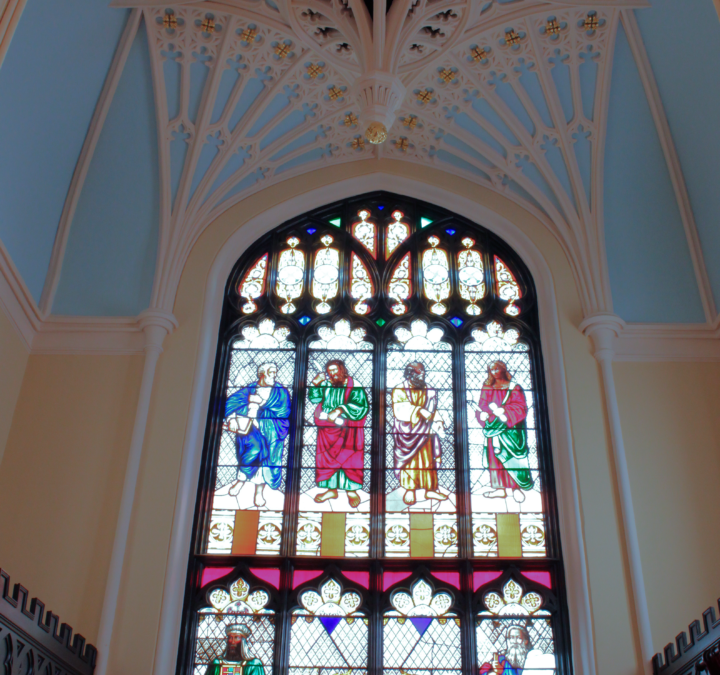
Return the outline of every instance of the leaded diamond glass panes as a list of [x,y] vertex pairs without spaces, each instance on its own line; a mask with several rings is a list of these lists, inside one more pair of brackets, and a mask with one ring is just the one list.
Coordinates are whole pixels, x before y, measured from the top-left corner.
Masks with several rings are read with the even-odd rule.
[[386,258],[389,258],[393,251],[408,238],[410,231],[408,225],[402,222],[404,216],[401,211],[397,210],[392,213],[393,221],[386,227]]
[[386,376],[385,481],[385,552],[388,557],[452,557],[458,555],[458,544],[454,442],[454,411],[452,369],[450,345],[442,341],[443,330],[418,319],[406,327],[395,328],[396,340],[388,347]]
[[359,220],[354,223],[352,227],[352,234],[368,251],[374,259],[376,256],[376,228],[374,222],[366,220],[370,217],[370,212],[366,210],[360,210],[358,213]]
[[484,266],[481,254],[473,248],[475,241],[468,237],[464,237],[461,242],[464,249],[457,254],[459,287],[461,297],[471,303],[466,306],[466,312],[472,316],[478,315],[483,311],[477,302],[485,296]]
[[519,315],[520,309],[514,303],[521,298],[521,293],[520,288],[513,274],[504,262],[497,256],[494,257],[497,282],[497,291],[500,298],[508,303],[504,310],[507,315],[514,316]]
[[439,237],[432,236],[427,239],[431,248],[424,251],[422,257],[422,265],[425,296],[434,303],[430,305],[430,311],[436,314],[442,315],[446,313],[448,307],[441,301],[447,299],[450,295],[450,288],[449,265],[446,251],[437,248],[440,242]]
[[182,644],[179,675],[347,675],[385,672],[389,675],[569,675],[567,622],[551,588],[562,581],[545,398],[537,389],[541,365],[536,297],[528,271],[504,243],[476,224],[432,206],[384,192],[325,206],[287,222],[246,250],[226,285],[201,475],[183,635],[196,635]]
[[407,310],[407,306],[405,303],[410,296],[412,287],[410,253],[407,253],[394,268],[387,290],[389,298],[393,301],[390,308],[393,314],[399,315],[404,314]]
[[206,549],[208,553],[274,555],[279,554],[286,492],[286,475],[295,364],[295,345],[288,341],[289,329],[277,326],[273,320],[265,319],[256,324],[247,324],[242,331],[242,336],[231,344],[229,369],[226,383],[224,411]]
[[318,331],[319,339],[310,343],[308,354],[308,384],[305,404],[296,551],[298,555],[341,557],[367,557],[369,553],[370,525],[370,486],[372,415],[373,345],[365,340],[365,328],[352,328],[349,320],[341,319],[332,326],[322,326]]
[[340,673],[344,675],[360,674],[367,671],[369,619],[362,608],[363,599],[358,591],[344,588],[339,581],[331,578],[320,585],[318,590],[313,588],[302,591],[298,597],[299,607],[292,611],[291,620],[289,671],[291,675],[308,675],[312,673]]
[[385,612],[383,619],[383,664],[384,674],[401,675],[409,672],[430,675],[434,673],[457,674],[461,673],[461,621],[454,609],[454,602],[451,595],[444,591],[434,591],[431,584],[421,578],[414,582],[409,592],[404,590],[397,591],[390,596],[391,609]]
[[249,314],[257,310],[257,306],[254,300],[262,296],[265,290],[265,285],[267,270],[268,255],[266,252],[250,269],[245,275],[239,287],[239,296],[247,301],[242,305],[242,313]]
[[353,252],[351,255],[351,265],[350,296],[354,300],[353,309],[359,314],[366,314],[370,309],[367,302],[373,295],[373,285],[367,268],[358,255]]
[[296,307],[292,301],[301,297],[303,291],[305,270],[305,258],[304,253],[296,248],[300,242],[297,237],[291,237],[286,241],[289,247],[280,253],[278,263],[276,289],[277,295],[285,301],[280,308],[283,313],[291,314],[295,311]]
[[510,576],[499,591],[489,591],[481,595],[483,608],[476,620],[476,639],[477,659],[480,675],[491,675],[495,673],[522,672],[531,675],[554,675],[556,668],[555,647],[550,612],[544,608],[545,601],[542,594],[536,591],[525,591],[520,583]]
[[467,383],[469,458],[474,555],[485,557],[541,557],[546,555],[544,515],[541,480],[539,472],[534,397],[528,345],[519,340],[518,330],[511,328],[504,329],[499,322],[491,322],[485,330],[477,329],[472,332],[473,340],[465,345],[465,368]]
[[273,669],[276,626],[275,612],[267,608],[271,597],[265,589],[252,587],[244,578],[238,578],[226,588],[216,588],[208,591],[206,605],[199,609],[192,671],[194,675],[230,673],[236,669],[239,674],[243,663],[251,667],[256,675],[273,675]]

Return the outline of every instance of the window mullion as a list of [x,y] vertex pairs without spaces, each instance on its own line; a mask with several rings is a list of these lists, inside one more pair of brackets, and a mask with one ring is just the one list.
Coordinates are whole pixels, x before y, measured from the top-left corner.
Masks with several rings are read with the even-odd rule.
[[453,346],[453,381],[455,414],[454,418],[456,443],[455,444],[456,479],[457,483],[458,553],[460,558],[471,558],[473,554],[472,539],[471,504],[468,451],[467,424],[467,404],[465,387],[459,384],[465,382],[465,375],[463,347],[460,341],[454,341]]

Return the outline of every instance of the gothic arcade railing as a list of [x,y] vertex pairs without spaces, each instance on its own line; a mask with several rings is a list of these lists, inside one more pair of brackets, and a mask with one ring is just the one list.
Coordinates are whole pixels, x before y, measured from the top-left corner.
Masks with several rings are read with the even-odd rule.
[[86,644],[85,638],[80,635],[73,636],[72,628],[66,624],[59,624],[59,618],[50,611],[46,612],[44,604],[34,597],[28,604],[29,595],[27,589],[18,583],[11,589],[10,576],[0,568],[0,664],[4,665],[6,675],[93,675],[97,653],[96,647]]
[[[690,624],[688,632],[681,632],[676,638],[676,645],[670,643],[663,649],[664,654],[657,653],[652,660],[654,675],[720,675],[720,618],[716,618],[715,608],[711,606],[703,612],[702,627],[700,621],[696,620]],[[720,609],[720,598],[717,605]]]

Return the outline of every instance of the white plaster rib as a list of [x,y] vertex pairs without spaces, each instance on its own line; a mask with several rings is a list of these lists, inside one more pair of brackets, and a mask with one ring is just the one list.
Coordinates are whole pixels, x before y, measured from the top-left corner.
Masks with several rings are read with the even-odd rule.
[[635,15],[633,10],[622,10],[621,18],[633,56],[635,60],[657,131],[673,187],[688,245],[706,321],[711,324],[717,317],[717,310],[707,271],[694,215],[682,169],[660,94]]
[[27,1],[28,0],[0,0],[0,68],[7,53],[15,31],[18,25]]
[[43,317],[49,316],[59,283],[64,258],[72,222],[87,174],[109,110],[142,17],[142,10],[132,9],[118,44],[90,123],[71,181],[59,222],[50,262],[39,304]]

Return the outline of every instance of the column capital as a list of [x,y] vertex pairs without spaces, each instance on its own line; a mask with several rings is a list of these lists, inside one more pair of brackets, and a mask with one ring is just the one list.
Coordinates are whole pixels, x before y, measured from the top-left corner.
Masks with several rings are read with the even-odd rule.
[[138,324],[145,334],[145,351],[154,350],[158,352],[162,352],[162,345],[166,336],[171,333],[179,325],[177,320],[173,314],[159,309],[150,308],[142,312],[138,318]]
[[623,331],[626,325],[623,319],[613,313],[607,312],[598,312],[587,317],[581,322],[578,328],[585,336],[590,338],[594,349],[593,354],[598,361],[605,360],[612,360],[614,353],[614,341]]

